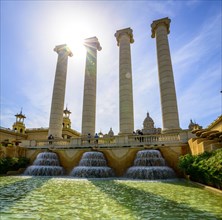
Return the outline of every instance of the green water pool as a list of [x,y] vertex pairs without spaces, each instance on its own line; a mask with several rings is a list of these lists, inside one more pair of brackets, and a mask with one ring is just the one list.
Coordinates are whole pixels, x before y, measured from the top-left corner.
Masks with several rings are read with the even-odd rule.
[[97,220],[110,219],[114,220],[155,219],[172,219],[209,220],[222,219],[222,196],[197,187],[189,182],[180,180],[156,182],[146,181],[122,180],[108,179],[110,180],[83,179],[65,178],[37,177],[0,177],[0,220],[11,219],[35,219],[59,220],[62,219],[67,220],[90,219]]

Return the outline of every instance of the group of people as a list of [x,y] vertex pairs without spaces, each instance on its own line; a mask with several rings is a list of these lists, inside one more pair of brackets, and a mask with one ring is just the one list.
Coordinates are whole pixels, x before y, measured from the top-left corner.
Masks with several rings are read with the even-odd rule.
[[[142,136],[143,134],[143,132],[142,131],[138,129],[135,133],[135,131],[133,131],[133,135],[140,135]],[[54,138],[52,134],[50,134],[48,138],[49,142],[49,144],[52,144],[53,141],[52,141]],[[98,133],[95,133],[94,137],[96,145],[97,143],[98,145],[98,141],[99,137]],[[87,136],[88,143],[92,142],[91,141],[92,136],[91,135],[89,132]],[[138,137],[136,138],[141,142],[143,142],[143,137]]]
[[48,138],[49,142],[49,144],[52,144],[52,141],[54,138],[52,134],[50,134]]
[[[98,140],[99,136],[96,132],[94,136],[95,142],[97,144],[98,144]],[[90,140],[92,137],[90,133],[89,132],[87,136],[88,142],[89,144],[91,140]]]
[[[144,139],[142,135],[143,135],[143,132],[142,131],[138,129],[136,132],[134,130],[133,133],[135,135],[141,135],[141,137],[137,137],[137,139],[141,142],[143,142]],[[135,139],[136,141],[136,138]]]

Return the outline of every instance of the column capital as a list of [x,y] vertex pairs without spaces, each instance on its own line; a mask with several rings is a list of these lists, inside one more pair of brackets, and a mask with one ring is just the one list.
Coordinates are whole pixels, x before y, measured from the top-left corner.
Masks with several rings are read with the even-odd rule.
[[59,52],[63,51],[67,53],[68,56],[72,57],[73,55],[71,51],[67,46],[66,44],[62,44],[62,45],[55,46],[54,51],[58,53],[59,55]]
[[95,49],[99,51],[103,50],[102,49],[102,48],[99,42],[97,37],[93,36],[95,37],[88,38],[84,40],[84,46]]
[[133,43],[134,42],[133,35],[133,30],[130,28],[124,28],[126,29],[117,30],[114,36],[115,36],[117,40],[117,44],[119,47],[119,41],[121,36],[125,35],[129,37],[130,41],[130,43]]
[[154,38],[155,38],[155,34],[156,30],[159,26],[165,26],[167,30],[167,34],[171,33],[170,32],[169,27],[170,29],[170,24],[171,20],[167,17],[153,21],[153,23],[151,25],[152,31],[151,29],[152,33],[151,37]]

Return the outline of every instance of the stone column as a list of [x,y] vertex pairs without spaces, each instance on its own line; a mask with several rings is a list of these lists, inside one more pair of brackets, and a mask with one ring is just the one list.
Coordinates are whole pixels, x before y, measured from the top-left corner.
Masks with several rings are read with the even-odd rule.
[[161,103],[162,113],[163,132],[172,132],[180,130],[178,112],[177,102],[176,95],[174,80],[172,65],[168,40],[168,34],[170,33],[169,29],[171,20],[168,18],[164,18],[162,19],[156,20],[151,24],[152,32],[151,38],[156,38],[157,57],[158,65],[159,80],[160,88]]
[[134,42],[132,31],[133,32],[131,28],[125,28],[127,29],[118,30],[115,34],[115,36],[117,40],[117,44],[119,47],[119,106],[120,134],[132,134],[134,130],[134,119],[133,98],[132,77],[131,56],[130,43]]
[[54,138],[62,138],[62,132],[63,114],[64,104],[65,94],[66,80],[67,70],[68,56],[72,57],[72,53],[70,50],[65,44],[57,46],[53,50],[58,53],[58,57],[55,76],[54,83],[53,93],[52,98],[51,109],[49,127],[48,135],[52,134]]
[[95,131],[96,107],[96,91],[97,69],[97,50],[99,51],[102,49],[98,40],[97,37],[91,37],[93,38],[89,38],[85,39],[85,43],[84,44],[87,50],[86,59],[85,73],[84,90],[83,103],[82,124],[82,136],[87,135],[89,132],[93,138]]

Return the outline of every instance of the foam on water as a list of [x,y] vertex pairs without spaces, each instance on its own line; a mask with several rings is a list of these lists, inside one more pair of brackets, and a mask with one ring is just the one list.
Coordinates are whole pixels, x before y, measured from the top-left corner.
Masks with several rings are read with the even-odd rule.
[[75,167],[71,172],[70,175],[75,177],[86,178],[105,178],[112,177],[115,175],[113,171],[110,167],[107,166],[107,162],[103,153],[99,152],[85,152],[82,157],[79,163],[79,166]]
[[136,157],[134,161],[134,166],[130,167],[127,171],[125,176],[128,178],[139,179],[147,179],[151,180],[160,179],[166,179],[175,178],[176,176],[174,170],[166,165],[165,159],[161,155],[160,151],[156,150],[141,150],[143,151],[138,151]]
[[38,154],[35,161],[34,161],[32,166],[30,166],[25,170],[24,175],[39,176],[55,176],[64,175],[64,171],[63,167],[60,166],[59,159],[56,153],[52,152],[43,152]]

